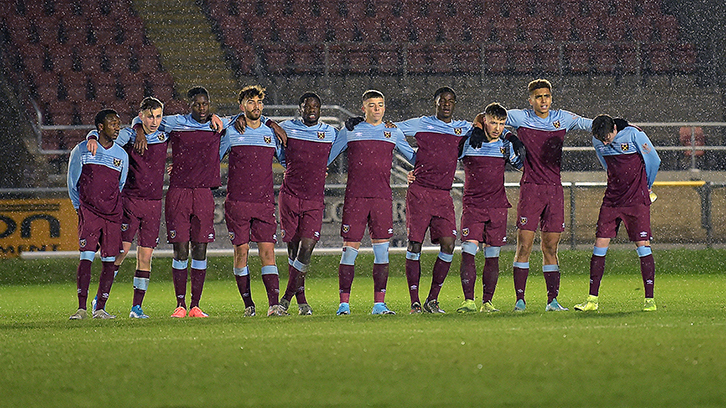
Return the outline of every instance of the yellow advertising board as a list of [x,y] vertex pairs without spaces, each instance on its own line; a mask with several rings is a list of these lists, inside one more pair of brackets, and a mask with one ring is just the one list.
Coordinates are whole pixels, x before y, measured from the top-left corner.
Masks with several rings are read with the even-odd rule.
[[69,198],[61,199],[0,200],[0,258],[18,257],[22,252],[31,251],[70,251],[78,249],[77,226],[78,222],[76,213]]

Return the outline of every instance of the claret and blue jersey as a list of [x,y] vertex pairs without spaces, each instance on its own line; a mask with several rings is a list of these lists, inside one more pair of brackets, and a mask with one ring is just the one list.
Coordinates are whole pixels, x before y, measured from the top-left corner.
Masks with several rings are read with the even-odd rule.
[[566,110],[550,110],[547,118],[541,118],[531,109],[510,109],[505,124],[516,129],[518,138],[524,143],[527,152],[521,183],[531,183],[545,185],[561,185],[561,170],[562,150],[565,134],[569,131],[575,129],[591,131],[592,119],[584,118]]
[[592,142],[599,160],[607,172],[608,178],[607,187],[603,202],[606,206],[630,206],[634,204],[650,204],[649,191],[655,180],[661,161],[655,149],[646,134],[634,126],[627,126],[618,132],[612,141],[606,145],[593,137]]

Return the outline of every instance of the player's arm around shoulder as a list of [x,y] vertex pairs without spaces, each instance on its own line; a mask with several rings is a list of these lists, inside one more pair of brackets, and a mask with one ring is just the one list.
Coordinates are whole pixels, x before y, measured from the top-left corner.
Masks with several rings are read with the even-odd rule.
[[395,148],[411,165],[415,164],[416,153],[412,146],[408,142],[405,135],[400,129],[396,128],[390,128],[390,130],[395,136]]

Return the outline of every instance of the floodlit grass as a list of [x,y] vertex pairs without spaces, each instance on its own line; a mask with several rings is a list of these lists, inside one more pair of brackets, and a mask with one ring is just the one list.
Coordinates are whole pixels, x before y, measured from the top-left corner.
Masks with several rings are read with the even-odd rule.
[[[658,312],[641,313],[643,292],[635,251],[610,251],[600,298],[600,311],[592,313],[573,312],[545,313],[545,286],[534,255],[528,287],[528,311],[517,315],[510,311],[514,303],[511,272],[511,252],[503,252],[499,285],[494,301],[502,313],[459,315],[454,312],[462,299],[457,260],[439,298],[448,315],[410,315],[402,260],[393,259],[387,302],[397,316],[369,316],[372,303],[371,257],[359,256],[359,273],[353,286],[352,315],[337,317],[337,256],[315,258],[307,295],[316,315],[265,318],[266,298],[258,275],[253,277],[253,294],[260,316],[242,318],[242,304],[231,274],[231,259],[210,259],[210,275],[201,304],[210,319],[170,319],[175,302],[166,259],[157,259],[144,309],[152,318],[145,321],[128,319],[133,261],[124,265],[106,310],[119,315],[115,321],[67,321],[75,309],[75,260],[31,261],[0,261],[0,406],[135,407],[237,406],[268,407],[370,406],[375,407],[471,406],[622,407],[726,406],[726,322],[725,251],[656,251],[656,295]],[[589,252],[564,250],[560,256],[563,273],[560,303],[570,308],[587,296]],[[434,255],[424,255],[422,293],[427,292]],[[94,265],[93,293],[97,283],[98,265]]]

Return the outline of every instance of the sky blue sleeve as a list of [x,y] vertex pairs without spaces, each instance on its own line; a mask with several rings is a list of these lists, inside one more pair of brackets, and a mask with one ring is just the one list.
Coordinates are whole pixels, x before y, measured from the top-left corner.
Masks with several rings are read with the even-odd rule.
[[134,128],[123,128],[119,133],[119,135],[115,141],[115,143],[122,147],[127,145],[130,141],[134,141],[136,134]]
[[[170,115],[168,116],[164,116],[158,130],[168,133],[174,130],[175,127],[179,125],[184,116],[180,115]],[[136,125],[136,124],[141,122],[137,115],[132,122],[132,127]]]
[[405,135],[401,132],[395,132],[397,136],[396,141],[395,149],[412,165],[416,164],[415,163],[416,154],[414,150],[410,145],[406,139]]
[[661,161],[654,147],[646,134],[640,131],[637,131],[634,136],[634,141],[639,152],[643,158],[645,166],[646,176],[647,174],[648,187],[651,188],[655,180]]
[[421,118],[415,118],[400,122],[395,122],[395,125],[402,131],[405,136],[409,137],[413,137],[420,128],[420,122]]
[[128,154],[122,149],[121,149],[124,158],[123,163],[122,170],[119,182],[119,190],[122,191],[127,179],[129,162]]
[[602,154],[600,148],[599,150],[598,145],[603,145],[601,141],[600,141],[594,137],[592,139],[592,143],[597,157],[599,161],[605,170],[607,171],[607,165]]
[[518,128],[522,126],[526,119],[526,115],[524,110],[518,109],[511,109],[507,111],[507,118],[505,124],[514,128]]
[[563,111],[567,114],[572,115],[571,122],[567,128],[569,130],[575,129],[578,130],[584,130],[590,132],[592,129],[592,119],[584,118],[571,112]]
[[231,140],[229,135],[229,131],[224,131],[222,137],[221,135],[220,144],[220,160],[222,160],[227,153],[231,147]]
[[328,160],[328,165],[330,165],[338,156],[342,152],[347,149],[347,135],[348,131],[344,126],[338,133],[332,145]]
[[[78,144],[72,151],[69,158],[67,177],[67,185],[69,196],[75,209],[79,209],[80,201],[77,184],[80,177],[82,168],[80,148],[81,144]],[[85,143],[82,143],[84,149],[86,149]]]
[[92,139],[93,140],[98,140],[98,132],[96,129],[92,129],[94,130],[89,131],[85,138],[87,141]]

